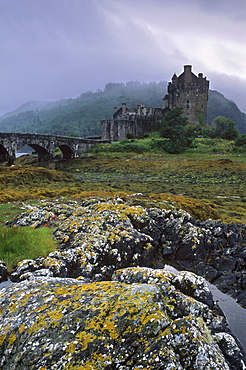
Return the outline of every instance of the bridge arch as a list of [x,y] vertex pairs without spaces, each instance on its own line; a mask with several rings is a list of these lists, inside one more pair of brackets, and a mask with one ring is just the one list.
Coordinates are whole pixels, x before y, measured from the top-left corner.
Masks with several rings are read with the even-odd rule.
[[0,163],[3,162],[7,162],[9,159],[9,154],[5,147],[4,146],[0,144]]
[[74,152],[71,148],[71,147],[67,145],[62,144],[58,146],[62,152],[63,158],[64,159],[69,159],[74,158]]
[[36,152],[38,156],[38,161],[40,161],[42,159],[47,159],[51,158],[52,155],[42,146],[41,145],[28,143],[29,144],[25,144],[27,145],[34,149],[35,153]]

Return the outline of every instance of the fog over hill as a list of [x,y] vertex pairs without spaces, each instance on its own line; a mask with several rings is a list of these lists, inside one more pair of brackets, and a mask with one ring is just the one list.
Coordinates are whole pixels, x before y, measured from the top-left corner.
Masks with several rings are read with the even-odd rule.
[[[111,119],[114,111],[114,107],[120,107],[123,102],[126,103],[128,108],[136,107],[138,103],[144,104],[149,107],[162,107],[162,100],[166,92],[167,86],[167,81],[144,83],[136,81],[132,81],[125,83],[108,83],[103,90],[97,90],[97,92],[88,92],[82,93],[79,97],[71,99],[64,99],[53,102],[47,101],[33,101],[25,103],[15,110],[0,117],[0,132],[40,133],[62,135],[76,134],[80,136],[100,136],[100,122],[104,119]],[[233,119],[240,134],[246,134],[246,114],[241,112],[236,104],[217,91],[209,90],[208,115],[208,122],[211,123],[215,117],[222,116]]]

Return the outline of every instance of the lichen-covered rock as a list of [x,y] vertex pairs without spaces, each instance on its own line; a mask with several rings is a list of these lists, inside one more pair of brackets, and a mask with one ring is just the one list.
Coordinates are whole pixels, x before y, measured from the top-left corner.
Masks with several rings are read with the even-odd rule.
[[182,370],[186,369],[215,370],[245,370],[241,352],[234,339],[229,333],[224,320],[215,310],[178,290],[173,283],[176,278],[175,274],[162,270],[153,270],[149,268],[131,268],[116,271],[114,277],[115,281],[108,282],[84,283],[77,279],[67,278],[40,277],[14,284],[0,291],[0,368],[4,370],[87,369],[95,370],[104,369],[134,370],[145,369],[153,369]]
[[[51,253],[45,258],[38,258],[32,261],[25,262],[20,262],[11,276],[12,281],[21,281],[27,277],[26,272],[37,275],[39,270],[50,269],[50,275],[64,277],[75,277],[82,276],[96,280],[102,280],[109,279],[114,271],[118,268],[135,265],[150,264],[154,257],[156,248],[152,245],[153,239],[148,235],[141,232],[132,225],[141,225],[147,220],[146,211],[141,207],[132,207],[122,204],[92,202],[91,206],[75,206],[73,212],[70,212],[69,216],[60,220],[61,215],[59,214],[56,221],[58,225],[54,233],[55,237],[60,244],[59,250]],[[19,223],[19,217],[15,222]]]
[[182,291],[184,293],[193,297],[199,301],[203,302],[209,306],[213,306],[213,299],[212,294],[204,278],[196,275],[193,273],[184,271],[179,273],[174,277],[173,283],[175,287]]
[[[219,321],[216,315],[211,315],[210,308],[214,312],[218,311],[219,316],[221,314],[217,305],[215,305],[210,291],[207,284],[203,278],[199,277],[192,273],[183,271],[176,274],[163,269],[154,269],[143,267],[135,267],[133,268],[129,268],[117,270],[112,277],[113,281],[130,284],[134,283],[155,284],[159,286],[163,294],[168,296],[172,304],[168,307],[169,316],[173,319],[182,316],[194,315],[198,317],[203,317],[210,329],[214,333],[218,331],[225,330],[227,326],[226,321],[223,315],[219,317]],[[186,293],[189,289],[189,294]]]
[[67,277],[68,268],[67,263],[61,259],[52,257],[51,253],[48,257],[40,257],[34,260],[24,260],[18,263],[15,270],[11,275],[11,280],[14,282],[21,281],[30,278],[34,276],[42,276]]
[[5,263],[5,262],[0,260],[0,282],[8,280],[7,279],[8,273],[6,264]]
[[24,214],[19,215],[14,218],[14,222],[11,220],[6,222],[6,226],[30,226],[34,228],[37,228],[46,225],[52,226],[56,223],[57,217],[53,212],[47,211],[45,209],[38,207],[34,207],[34,208],[29,206]]
[[[130,206],[119,199],[108,200],[96,199],[90,199],[83,202],[70,202],[63,204],[56,202],[43,202],[42,206],[31,209],[8,222],[8,226],[16,227],[26,225],[33,227],[39,227],[43,225],[56,227],[54,235],[60,245],[59,249],[45,258],[38,258],[32,261],[19,263],[10,278],[14,281],[21,281],[32,276],[44,275],[46,270],[48,276],[71,277],[76,278],[80,276],[96,281],[109,280],[116,269],[133,266],[163,267],[164,263],[170,261],[178,262],[182,269],[190,270],[204,277],[217,286],[224,292],[233,296],[242,306],[246,307],[245,299],[246,275],[246,229],[245,225],[224,224],[220,221],[208,220],[202,223],[196,220],[183,210],[163,210],[155,208],[148,209],[140,206]],[[228,279],[231,274],[233,278]]]

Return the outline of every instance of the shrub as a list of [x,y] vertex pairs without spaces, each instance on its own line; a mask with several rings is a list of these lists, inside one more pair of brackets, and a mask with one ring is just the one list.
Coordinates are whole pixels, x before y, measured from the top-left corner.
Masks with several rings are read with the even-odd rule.
[[222,117],[223,116],[219,116],[214,119],[215,127],[215,137],[220,137],[223,139],[229,140],[233,140],[237,138],[238,136],[238,132],[235,125],[235,122],[228,118]]
[[169,141],[170,140],[165,138],[161,139],[161,138],[159,139],[152,139],[150,143],[151,148],[155,151],[155,150],[160,151],[158,150],[162,150],[166,151],[167,145]]
[[164,116],[164,117],[163,121],[160,126],[160,133],[162,137],[170,138],[171,140],[175,142],[176,140],[183,141],[183,140],[186,136],[186,132],[185,127],[186,127],[188,123],[188,119],[182,115],[183,109],[180,107],[176,107],[168,111]]
[[112,153],[116,152],[121,153],[130,153],[128,152],[140,153],[147,152],[151,150],[150,141],[146,140],[136,140],[134,139],[128,140],[127,139],[125,140],[110,144],[99,144],[92,147],[90,151],[94,153]]
[[134,138],[134,134],[129,132],[126,134],[127,139],[133,139]]
[[176,141],[169,140],[166,145],[166,147],[165,151],[171,154],[179,154],[184,152],[187,148],[188,147],[184,145],[184,143],[179,140],[174,140]]
[[236,138],[235,142],[235,146],[237,147],[241,147],[245,146],[246,148],[246,134],[244,134]]
[[202,136],[206,138],[215,138],[215,129],[209,126],[205,127],[204,127],[201,132]]

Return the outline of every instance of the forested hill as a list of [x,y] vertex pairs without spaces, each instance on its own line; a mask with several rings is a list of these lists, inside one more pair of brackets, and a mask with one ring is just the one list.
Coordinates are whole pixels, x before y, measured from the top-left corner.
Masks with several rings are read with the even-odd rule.
[[[119,108],[123,102],[130,108],[136,107],[138,103],[144,104],[149,107],[162,107],[162,100],[167,90],[167,81],[144,83],[137,82],[117,83],[108,83],[103,90],[99,90],[96,92],[87,92],[74,99],[64,99],[54,102],[30,102],[26,103],[14,111],[0,117],[0,132],[41,133],[63,135],[75,134],[81,136],[100,136],[100,123],[102,119],[111,119],[114,111],[114,107]],[[241,135],[246,132],[246,115],[240,111],[235,103],[227,99],[221,94],[215,91],[209,91],[208,118],[210,122],[219,115],[233,119]]]
[[240,110],[236,104],[232,101],[225,98],[222,94],[218,92],[213,90],[209,90],[208,111],[208,122],[212,122],[215,117],[220,116],[224,116],[224,117],[232,119],[236,124],[236,126],[240,134],[246,134],[246,114],[240,111]]

